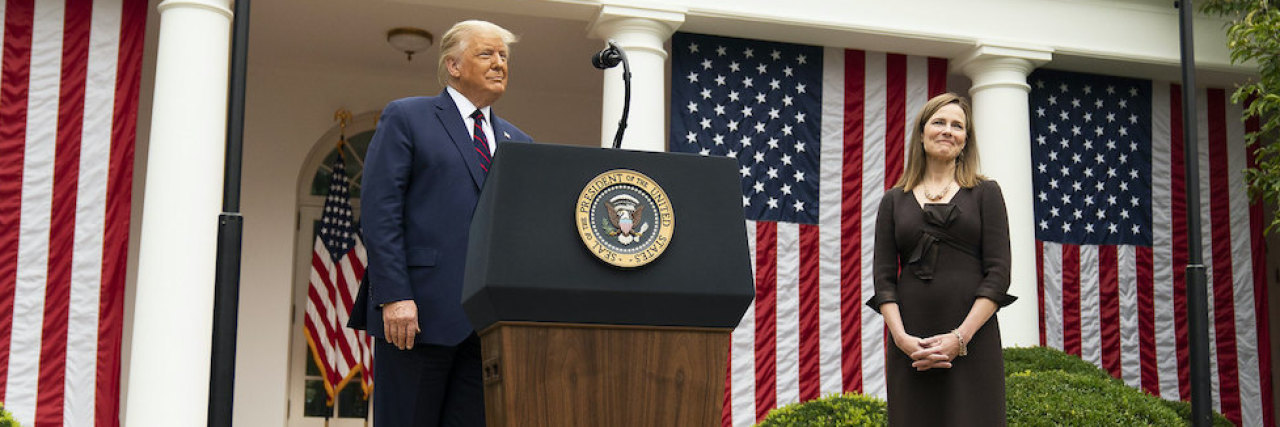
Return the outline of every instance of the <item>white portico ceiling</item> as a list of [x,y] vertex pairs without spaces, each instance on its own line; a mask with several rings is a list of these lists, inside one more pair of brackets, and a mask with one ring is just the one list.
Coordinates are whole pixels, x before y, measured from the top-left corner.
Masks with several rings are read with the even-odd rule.
[[[522,39],[512,47],[512,91],[524,85],[537,85],[541,90],[600,91],[601,78],[598,71],[590,67],[589,56],[601,47],[602,42],[586,37],[586,22],[471,10],[384,0],[261,0],[253,3],[250,53],[252,66],[262,63],[285,62],[313,64],[319,66],[340,64],[348,67],[357,64],[373,69],[410,69],[420,71],[426,81],[433,82],[440,38],[451,25],[464,19],[485,19],[506,27]],[[393,27],[419,27],[432,33],[436,39],[430,49],[415,54],[411,62],[386,43],[386,31]]]
[[[512,47],[511,85],[499,105],[501,112],[542,141],[597,145],[602,114],[603,74],[589,65],[589,57],[604,44],[589,35],[589,27],[604,4],[670,10],[686,15],[680,30],[718,35],[959,59],[981,42],[1011,43],[1053,51],[1048,68],[1179,81],[1175,11],[1165,0],[983,0],[957,5],[953,1],[917,0],[907,5],[899,1],[747,0],[662,1],[514,0],[261,0],[253,2],[249,73],[256,69],[304,69],[316,66],[341,70],[357,79],[421,77],[421,85],[406,89],[401,96],[434,95],[440,88],[435,78],[435,61],[439,54],[439,36],[460,19],[487,19],[510,29],[522,40]],[[1251,67],[1228,64],[1220,20],[1201,17],[1197,21],[1198,83],[1230,89],[1253,73]],[[435,45],[407,60],[384,40],[389,28],[418,27],[435,34]],[[579,120],[571,132],[561,125],[550,125],[553,112]],[[1115,28],[1133,21],[1132,28]]]
[[[253,3],[250,67],[279,64],[370,69],[371,74],[411,71],[422,75],[425,93],[438,91],[434,73],[440,35],[454,22],[474,18],[489,20],[509,28],[522,38],[513,48],[510,98],[531,97],[554,100],[557,94],[572,94],[576,105],[584,95],[599,100],[603,76],[589,65],[589,58],[604,42],[589,37],[588,28],[604,2],[664,8],[685,12],[683,31],[943,57],[957,58],[985,37],[998,42],[1016,42],[1054,49],[1053,60],[1045,67],[1176,81],[1179,77],[1176,56],[1176,11],[1167,0],[984,0],[958,5],[951,1],[919,0],[911,9],[897,2],[796,0],[781,2],[758,0],[692,2],[552,0],[260,0]],[[1197,21],[1198,57],[1202,67],[1198,79],[1203,84],[1230,87],[1250,74],[1251,68],[1224,63],[1220,21],[1203,18]],[[386,30],[403,26],[419,27],[435,34],[436,45],[409,61],[385,42]],[[1104,24],[1130,18],[1147,20],[1129,33]],[[580,110],[589,121],[600,122],[598,101]],[[1065,16],[1047,17],[1041,13],[1056,11]],[[1037,33],[1024,34],[1039,25],[1045,29]],[[1058,33],[1079,28],[1075,35]],[[1051,22],[1052,17],[1069,22]]]

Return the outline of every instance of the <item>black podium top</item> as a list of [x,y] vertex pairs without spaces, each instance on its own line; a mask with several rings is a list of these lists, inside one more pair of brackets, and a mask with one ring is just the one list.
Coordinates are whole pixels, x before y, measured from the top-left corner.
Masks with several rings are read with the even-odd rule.
[[[735,327],[755,295],[736,162],[728,158],[713,158],[689,154],[642,152],[545,144],[499,144],[471,226],[462,303],[477,331],[499,321],[532,321],[663,326]],[[665,190],[674,218],[674,229],[664,253],[648,264],[632,268],[615,267],[594,256],[580,238],[575,218],[580,193],[602,172],[625,169],[641,173]]]

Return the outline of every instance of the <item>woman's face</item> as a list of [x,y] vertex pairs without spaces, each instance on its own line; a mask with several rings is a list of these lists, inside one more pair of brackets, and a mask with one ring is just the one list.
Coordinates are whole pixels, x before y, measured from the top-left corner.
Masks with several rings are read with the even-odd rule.
[[925,152],[929,157],[941,160],[953,160],[960,154],[966,143],[966,116],[958,104],[947,104],[934,113],[925,124],[923,131],[923,144]]

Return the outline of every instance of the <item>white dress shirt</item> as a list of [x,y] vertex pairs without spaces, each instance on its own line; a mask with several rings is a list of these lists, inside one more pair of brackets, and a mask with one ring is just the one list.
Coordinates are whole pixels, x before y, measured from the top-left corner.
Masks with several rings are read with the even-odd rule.
[[[474,139],[475,120],[471,116],[476,109],[473,103],[459,92],[450,86],[445,89],[454,101],[463,120],[469,135]],[[492,123],[491,107],[487,106],[480,109],[484,116],[483,128],[489,148],[489,154],[492,155],[496,148]]]

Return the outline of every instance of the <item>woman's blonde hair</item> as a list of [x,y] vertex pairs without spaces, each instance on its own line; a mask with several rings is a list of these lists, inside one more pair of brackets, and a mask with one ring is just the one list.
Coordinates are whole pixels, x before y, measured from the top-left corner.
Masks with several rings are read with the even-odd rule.
[[437,75],[438,81],[442,86],[446,86],[453,80],[447,69],[447,58],[453,58],[459,61],[459,55],[465,51],[467,44],[475,35],[484,34],[497,34],[508,47],[518,41],[518,37],[508,30],[491,22],[479,20],[467,20],[456,23],[441,37],[440,53],[437,66]]
[[913,127],[909,146],[907,164],[905,170],[894,187],[908,192],[921,183],[925,176],[927,160],[923,144],[923,130],[932,116],[944,106],[954,104],[960,107],[965,116],[965,144],[956,160],[955,180],[963,188],[972,188],[987,178],[978,173],[980,165],[970,105],[965,98],[953,93],[945,93],[934,97],[925,104],[918,115],[915,126]]

